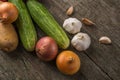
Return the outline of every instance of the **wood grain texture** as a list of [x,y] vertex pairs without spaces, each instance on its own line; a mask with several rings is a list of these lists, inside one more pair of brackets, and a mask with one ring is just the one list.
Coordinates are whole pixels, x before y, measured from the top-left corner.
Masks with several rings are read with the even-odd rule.
[[[81,60],[81,67],[80,71],[76,74],[72,76],[67,76],[60,73],[56,67],[55,62],[55,60],[51,62],[44,62],[38,59],[35,53],[35,52],[30,53],[24,50],[20,42],[19,46],[16,51],[13,52],[8,54],[4,52],[0,51],[0,80],[120,80],[120,30],[120,22],[119,24],[120,18],[120,0],[42,0],[42,2],[54,17],[58,22],[62,27],[62,25],[64,20],[69,17],[65,14],[67,9],[72,5],[73,5],[75,10],[73,15],[71,17],[77,17],[80,21],[82,17],[85,17],[91,19],[94,23],[95,21],[96,25],[90,27],[83,24],[83,26],[81,32],[85,32],[89,34],[91,38],[92,42],[92,43],[89,49],[84,52],[79,52],[77,51],[71,46],[67,49],[75,51],[79,56]],[[105,36],[103,35],[110,37],[112,41],[112,45],[107,45],[99,44],[98,40],[101,36]],[[39,38],[46,35],[36,26]],[[70,39],[74,36],[66,32]]]

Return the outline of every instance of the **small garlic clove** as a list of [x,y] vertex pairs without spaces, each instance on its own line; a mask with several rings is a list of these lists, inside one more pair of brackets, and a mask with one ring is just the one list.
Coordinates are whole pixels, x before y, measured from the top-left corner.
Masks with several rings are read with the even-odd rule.
[[69,16],[72,15],[72,14],[74,10],[73,6],[69,7],[67,11],[66,10],[66,14]]
[[78,33],[72,38],[71,43],[74,48],[79,51],[83,51],[89,48],[90,44],[91,44],[91,40],[88,34],[84,33]]
[[95,25],[95,23],[90,20],[86,18],[82,18],[82,22],[87,25],[92,26],[90,25]]
[[99,41],[100,43],[105,44],[111,44],[112,42],[110,38],[106,36],[104,36],[100,38]]
[[63,24],[63,28],[68,32],[72,34],[74,34],[80,32],[81,28],[82,28],[82,24],[78,19],[74,18],[68,18],[67,20],[66,18]]

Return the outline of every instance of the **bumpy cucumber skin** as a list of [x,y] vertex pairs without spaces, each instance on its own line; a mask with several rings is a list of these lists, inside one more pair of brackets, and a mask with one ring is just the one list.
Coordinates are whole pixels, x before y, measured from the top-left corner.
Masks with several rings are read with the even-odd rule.
[[69,46],[70,42],[68,37],[64,31],[56,21],[54,18],[49,12],[42,4],[35,0],[28,0],[27,3],[27,7],[33,19],[38,25],[46,34],[50,36],[56,41],[60,48],[65,49]]
[[19,34],[21,41],[24,47],[27,51],[33,51],[35,47],[37,39],[37,34],[34,26],[32,20],[30,16],[30,14],[29,14],[24,2],[21,0],[9,0],[9,2],[12,2],[15,6],[16,4],[17,9],[18,7],[19,14],[18,18],[15,23],[16,23],[16,24]]

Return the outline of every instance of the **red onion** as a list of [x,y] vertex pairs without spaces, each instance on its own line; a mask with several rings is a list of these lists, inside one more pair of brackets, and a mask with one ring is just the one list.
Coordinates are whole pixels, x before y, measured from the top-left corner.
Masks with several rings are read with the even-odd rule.
[[58,48],[57,44],[53,38],[46,36],[48,37],[44,37],[39,40],[36,45],[36,53],[39,58],[44,61],[49,61],[53,60],[56,56],[58,52]]

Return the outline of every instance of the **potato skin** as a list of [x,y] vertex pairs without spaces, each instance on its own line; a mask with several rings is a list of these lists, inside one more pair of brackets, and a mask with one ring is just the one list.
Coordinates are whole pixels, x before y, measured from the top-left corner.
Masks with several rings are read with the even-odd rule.
[[12,24],[6,24],[0,23],[0,49],[6,52],[10,52],[16,49],[18,45],[18,37],[16,32]]

